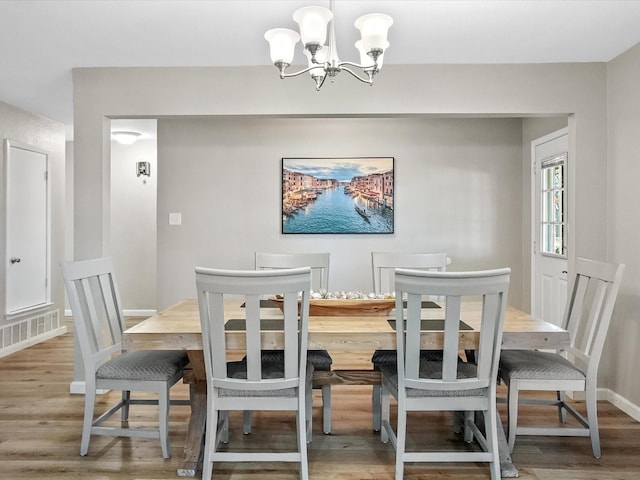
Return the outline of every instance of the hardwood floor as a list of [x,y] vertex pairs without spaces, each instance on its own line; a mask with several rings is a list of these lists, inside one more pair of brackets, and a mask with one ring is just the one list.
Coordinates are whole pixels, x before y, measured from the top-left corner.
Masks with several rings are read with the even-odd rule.
[[[73,376],[73,348],[72,325],[68,323],[70,333],[0,359],[0,479],[104,479],[153,480],[176,479],[189,413],[188,407],[174,406],[171,411],[170,433],[173,458],[163,461],[157,440],[92,436],[88,456],[79,457],[79,448],[84,397],[69,394],[69,384]],[[520,437],[516,444],[513,460],[524,480],[628,480],[640,478],[640,424],[606,402],[599,405],[603,457],[593,459],[588,438],[552,437]],[[371,430],[371,387],[333,387],[333,434],[321,434],[321,403],[318,391],[314,391],[314,438],[308,449],[310,479],[393,479],[394,453],[392,446],[379,443],[379,435]],[[252,435],[242,436],[240,416],[232,416],[231,442],[250,449],[254,445],[288,446],[295,442],[294,419],[290,414],[254,412],[254,426]],[[214,469],[214,479],[244,480],[299,479],[297,465],[266,464],[224,464]],[[469,447],[451,432],[449,415],[425,414],[410,417],[410,441],[454,444],[463,449]],[[415,480],[461,478],[469,480],[489,479],[488,467],[482,464],[435,465],[415,464],[405,468],[405,478]],[[130,424],[155,423],[157,413],[154,407],[137,407],[131,411]],[[535,421],[545,410],[528,406],[521,415],[521,422]],[[188,388],[178,384],[172,391],[177,397],[188,398]],[[98,401],[104,406],[117,395],[109,392]],[[345,366],[355,358],[334,358]],[[500,406],[504,421],[507,415]]]

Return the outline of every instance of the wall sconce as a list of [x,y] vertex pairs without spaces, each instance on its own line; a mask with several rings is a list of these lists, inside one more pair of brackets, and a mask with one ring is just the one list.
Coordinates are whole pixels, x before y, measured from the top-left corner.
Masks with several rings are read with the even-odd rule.
[[150,177],[150,162],[141,161],[136,163],[136,172],[138,177],[142,175],[148,177]]
[[111,134],[113,139],[117,141],[118,143],[128,145],[132,144],[139,138],[141,134],[137,132],[131,131],[115,131]]

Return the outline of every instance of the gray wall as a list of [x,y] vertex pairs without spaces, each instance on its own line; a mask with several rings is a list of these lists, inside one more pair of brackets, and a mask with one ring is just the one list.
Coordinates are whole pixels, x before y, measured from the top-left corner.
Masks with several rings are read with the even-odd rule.
[[[569,123],[570,141],[576,157],[570,179],[574,183],[569,204],[575,223],[569,239],[569,247],[573,254],[601,258],[606,255],[606,234],[597,219],[606,217],[606,192],[602,190],[599,176],[606,166],[606,66],[602,64],[555,64],[551,65],[487,65],[483,66],[437,65],[387,66],[374,87],[368,88],[345,77],[317,93],[304,78],[280,80],[271,68],[158,68],[74,69],[75,139],[75,157],[83,160],[75,165],[75,258],[86,258],[111,252],[109,181],[108,177],[110,150],[108,117],[129,117],[258,116],[344,118],[413,118],[417,116],[470,116],[527,117],[570,114]],[[286,133],[281,133],[283,145],[287,142]],[[576,244],[575,238],[585,239]],[[158,271],[160,278],[166,272]]]
[[[122,145],[114,141],[111,146],[111,253],[113,260],[123,307],[129,315],[143,315],[156,308],[156,274],[157,266],[156,233],[157,178],[158,180],[156,139],[141,139],[130,145]],[[136,176],[136,164],[139,160],[151,163],[151,177]]]
[[[54,305],[47,310],[62,310],[64,306],[64,291],[60,275],[59,264],[64,258],[65,212],[64,208],[65,196],[65,133],[63,125],[17,108],[0,101],[0,140],[3,144],[0,148],[0,227],[0,248],[1,256],[4,260],[0,272],[0,322],[4,323],[5,301],[5,267],[7,258],[6,245],[6,221],[5,217],[6,183],[6,162],[4,144],[5,138],[46,151],[49,155],[49,176],[51,192],[51,234],[52,238],[51,253],[52,300]],[[12,321],[21,319],[23,317],[15,317]],[[31,316],[30,312],[24,315]]]
[[638,83],[640,76],[640,45],[637,45],[608,64],[609,161],[607,170],[600,173],[602,181],[607,183],[608,201],[607,218],[601,218],[602,226],[608,233],[608,256],[610,260],[626,263],[626,268],[607,342],[605,361],[602,370],[608,372],[608,387],[618,395],[636,404],[640,403],[640,383],[636,366],[637,349],[640,342],[640,248],[640,203],[637,196],[640,173],[640,91]]
[[[445,252],[453,259],[452,270],[512,267],[513,273],[510,301],[516,306],[521,304],[521,284],[522,204],[520,180],[522,176],[521,120],[517,119],[440,119],[423,117],[390,119],[379,118],[339,119],[234,118],[216,119],[177,119],[160,121],[158,129],[158,273],[158,305],[163,307],[194,294],[194,269],[196,265],[226,268],[254,268],[254,251],[329,251],[331,255],[329,286],[331,290],[372,291],[370,251]],[[328,157],[332,156],[395,156],[395,233],[390,235],[281,235],[281,157]],[[182,226],[168,226],[168,215],[172,212],[182,212]]]

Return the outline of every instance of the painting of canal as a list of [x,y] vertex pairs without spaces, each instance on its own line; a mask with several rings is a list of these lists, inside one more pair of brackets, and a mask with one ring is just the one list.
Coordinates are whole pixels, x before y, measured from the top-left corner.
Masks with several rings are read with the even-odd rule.
[[394,230],[394,157],[380,157],[358,158],[282,158],[282,234],[391,234]]

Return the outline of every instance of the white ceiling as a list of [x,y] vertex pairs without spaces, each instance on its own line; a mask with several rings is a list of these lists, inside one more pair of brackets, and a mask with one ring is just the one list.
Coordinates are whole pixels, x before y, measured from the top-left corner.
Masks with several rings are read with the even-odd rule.
[[[270,64],[268,45],[263,37],[264,31],[274,27],[296,28],[291,15],[300,6],[315,5],[329,6],[329,0],[241,0],[163,1],[141,0],[33,0],[10,1],[0,0],[0,100],[66,124],[72,125],[72,67],[150,66],[226,66]],[[353,20],[365,13],[381,12],[391,15],[395,22],[389,32],[390,47],[385,56],[385,64],[607,62],[640,41],[640,0],[592,0],[588,1],[514,0],[491,1],[423,0],[337,0],[335,9],[338,49],[342,59],[358,60],[353,43],[358,39]],[[301,53],[297,63],[303,64]]]

